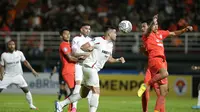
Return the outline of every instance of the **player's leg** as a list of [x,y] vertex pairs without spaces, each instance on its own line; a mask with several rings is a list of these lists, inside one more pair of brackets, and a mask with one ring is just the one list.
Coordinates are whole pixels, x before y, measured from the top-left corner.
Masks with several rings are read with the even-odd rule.
[[[167,78],[164,79],[159,82],[159,88],[158,86],[157,91],[155,88],[157,94],[157,98],[156,105],[154,111],[155,109],[155,112],[159,111],[160,112],[165,112],[165,101],[166,103],[165,98],[167,96],[168,92],[168,83]],[[158,88],[159,90],[160,88],[160,94],[159,92]]]
[[198,100],[197,98],[198,102],[197,100],[197,105],[196,105],[191,108],[196,109],[200,109],[200,84],[199,82],[198,89]]
[[62,108],[69,104],[77,101],[81,99],[86,97],[88,94],[88,93],[90,90],[88,87],[84,86],[82,86],[81,89],[81,93],[72,94],[67,98],[65,100],[58,102],[55,103],[56,112],[62,112]]
[[32,95],[28,88],[28,86],[22,75],[18,75],[14,77],[14,82],[13,83],[20,87],[25,94],[27,102],[28,102],[30,109],[38,110],[36,109],[38,108],[34,106],[33,103]]
[[148,83],[143,83],[140,87],[138,91],[138,96],[141,97],[144,92],[147,88],[148,86],[152,85],[157,82],[167,77],[168,76],[168,72],[166,66],[166,60],[164,60],[161,58],[155,58],[150,60],[149,59],[148,66],[149,64],[149,68],[152,74],[155,74]]
[[62,96],[63,94],[66,98],[67,94],[65,86],[65,82],[62,76],[62,74],[59,74],[59,81],[60,89],[58,95],[58,100],[60,100]]
[[[142,96],[142,104],[143,112],[148,112],[148,107],[149,95],[149,91],[150,87],[149,89],[148,87]],[[147,83],[151,78],[151,73],[149,69],[147,69],[145,75],[144,83]]]
[[[83,75],[82,66],[78,64],[75,64],[75,87],[73,93],[74,94],[79,93],[81,88],[81,82],[83,79]],[[72,108],[72,112],[76,112],[77,107],[77,103],[79,102],[74,102]]]

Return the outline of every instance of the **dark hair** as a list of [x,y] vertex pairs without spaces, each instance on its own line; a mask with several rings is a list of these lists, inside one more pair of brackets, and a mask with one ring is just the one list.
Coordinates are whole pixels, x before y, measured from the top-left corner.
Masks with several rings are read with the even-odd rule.
[[82,22],[80,27],[87,26],[92,26],[88,23],[83,22],[83,24]]
[[66,31],[70,31],[68,27],[64,26],[66,27],[62,27],[59,31],[59,34],[62,35],[63,31],[68,30]]
[[104,25],[104,32],[106,32],[111,29],[118,29],[114,26],[110,25],[106,25],[105,27]]

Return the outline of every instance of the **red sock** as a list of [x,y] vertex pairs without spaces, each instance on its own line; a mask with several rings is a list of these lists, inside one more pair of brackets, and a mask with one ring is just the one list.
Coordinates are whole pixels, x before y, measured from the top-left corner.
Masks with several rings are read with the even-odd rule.
[[151,78],[151,79],[148,83],[148,85],[151,85],[165,78],[166,78],[166,77],[159,74],[156,74],[155,76]]
[[148,88],[142,96],[142,104],[143,112],[148,112],[148,108],[149,94],[149,90]]
[[166,101],[164,96],[163,103],[163,104],[160,109],[160,112],[165,112],[165,103]]
[[160,96],[157,97],[156,105],[154,110],[158,110],[158,112],[161,108],[163,106],[165,97],[160,95]]

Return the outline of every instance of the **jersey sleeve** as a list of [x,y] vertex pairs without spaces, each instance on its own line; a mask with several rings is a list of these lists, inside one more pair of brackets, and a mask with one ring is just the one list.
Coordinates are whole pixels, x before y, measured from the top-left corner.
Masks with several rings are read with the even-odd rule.
[[1,55],[1,61],[0,63],[3,67],[5,65],[4,60],[4,54]]
[[25,58],[24,54],[20,51],[19,50],[20,58],[21,58],[20,61],[23,62],[27,59]]
[[70,53],[70,46],[68,45],[62,44],[60,47],[61,51],[65,54],[66,54]]
[[169,33],[171,33],[167,30],[160,30],[160,32],[162,35],[162,40],[169,36]]

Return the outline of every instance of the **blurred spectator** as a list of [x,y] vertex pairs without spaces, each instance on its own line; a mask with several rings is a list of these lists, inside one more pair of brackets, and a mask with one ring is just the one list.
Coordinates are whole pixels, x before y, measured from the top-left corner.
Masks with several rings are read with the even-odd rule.
[[[121,20],[126,19],[131,21],[133,25],[133,31],[138,31],[137,24],[152,17],[155,13],[159,14],[159,24],[161,24],[161,29],[170,29],[168,30],[180,29],[185,26],[192,23],[195,27],[195,31],[199,31],[198,27],[200,19],[200,12],[199,14],[200,5],[199,1],[189,0],[142,0],[93,0],[92,2],[88,0],[52,0],[26,0],[28,3],[19,10],[15,11],[15,7],[20,8],[15,5],[20,1],[10,0],[0,0],[0,7],[1,8],[0,15],[0,30],[3,31],[54,31],[58,29],[62,25],[66,25],[70,27],[74,31],[79,31],[79,24],[84,21],[91,23],[94,31],[102,31],[102,25],[108,24],[117,25]],[[170,22],[173,21],[173,23]]]

